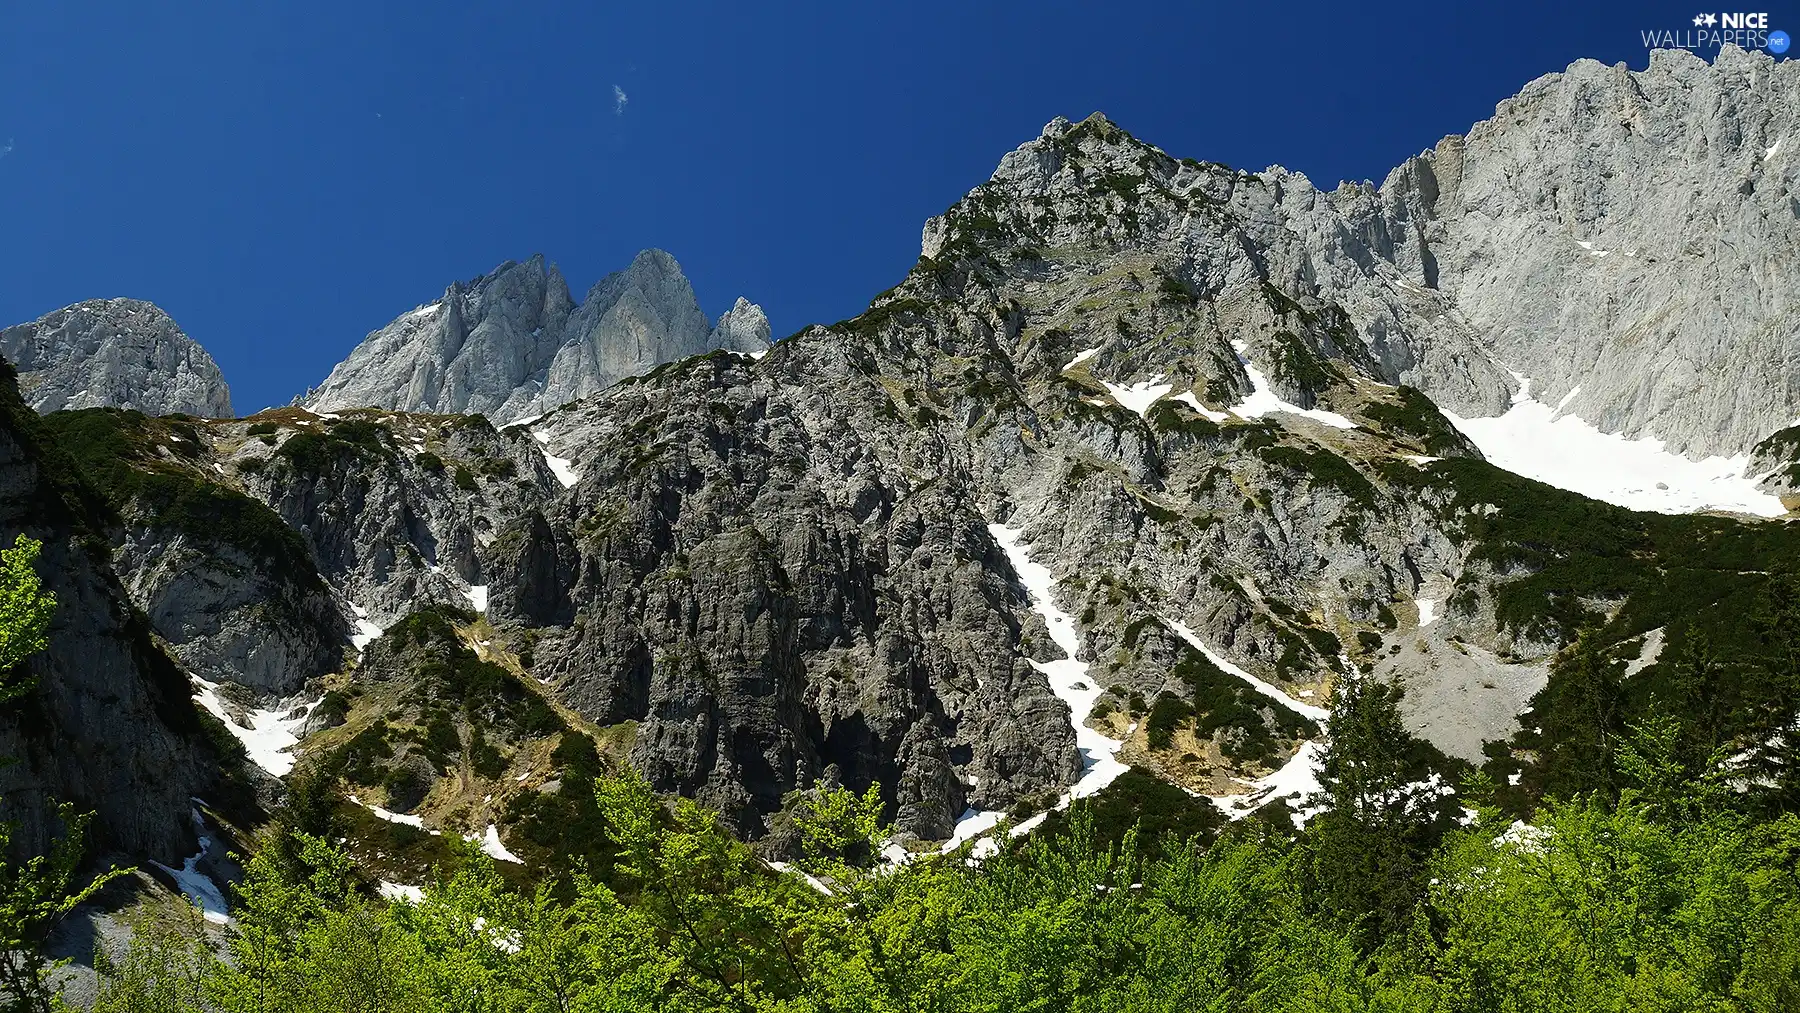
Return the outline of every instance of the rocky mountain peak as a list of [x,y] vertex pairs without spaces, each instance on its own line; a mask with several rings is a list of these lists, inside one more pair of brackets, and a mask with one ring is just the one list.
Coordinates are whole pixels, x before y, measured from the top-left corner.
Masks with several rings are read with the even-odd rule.
[[731,309],[722,314],[713,330],[712,343],[715,347],[752,354],[766,351],[771,341],[771,328],[768,318],[761,307],[740,296]]
[[125,298],[87,300],[49,313],[33,322],[0,329],[0,354],[17,367],[22,397],[39,412],[96,407],[125,407],[153,414],[182,413],[206,417],[229,417],[232,413],[229,391],[219,367],[201,345],[186,335],[168,314],[150,302]]
[[752,315],[739,314],[728,331],[714,331],[678,262],[664,250],[641,251],[627,268],[602,278],[577,305],[558,269],[539,255],[521,263],[509,261],[477,279],[452,285],[440,301],[417,308],[371,334],[300,404],[317,412],[364,406],[441,413],[482,413],[501,423],[546,411],[673,360],[720,347],[749,352],[766,346],[766,319],[759,334]]

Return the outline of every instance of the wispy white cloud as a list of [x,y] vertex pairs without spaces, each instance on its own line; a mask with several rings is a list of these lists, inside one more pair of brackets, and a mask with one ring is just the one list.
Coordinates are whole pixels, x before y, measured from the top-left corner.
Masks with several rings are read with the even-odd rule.
[[616,83],[613,87],[613,92],[615,103],[615,115],[622,115],[628,103],[628,97],[625,91],[619,86]]
[[12,152],[15,146],[14,139],[9,137],[3,146],[0,146],[0,158],[4,158]]

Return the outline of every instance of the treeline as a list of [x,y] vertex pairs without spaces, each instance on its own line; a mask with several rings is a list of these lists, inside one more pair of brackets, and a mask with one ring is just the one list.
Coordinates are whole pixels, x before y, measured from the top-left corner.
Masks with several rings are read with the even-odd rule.
[[1679,721],[1645,721],[1617,748],[1619,793],[1545,804],[1528,825],[1487,804],[1480,774],[1459,820],[1421,820],[1409,776],[1383,760],[1380,735],[1398,729],[1391,690],[1359,682],[1340,691],[1333,727],[1362,729],[1368,753],[1334,755],[1323,778],[1331,807],[1297,834],[1270,822],[1239,823],[1213,843],[1105,834],[1081,805],[1056,826],[1013,841],[977,864],[965,852],[890,869],[871,864],[879,797],[823,792],[799,816],[808,880],[770,868],[693,801],[661,799],[635,774],[601,778],[595,794],[615,856],[605,882],[582,876],[526,894],[506,889],[485,857],[472,850],[417,903],[381,901],[358,889],[351,864],[324,839],[290,829],[251,861],[226,954],[213,954],[200,935],[148,928],[107,966],[99,1011],[568,1013],[572,1011],[1302,1011],[1789,1011],[1800,1007],[1800,817],[1768,814],[1723,767],[1695,776],[1683,763]]

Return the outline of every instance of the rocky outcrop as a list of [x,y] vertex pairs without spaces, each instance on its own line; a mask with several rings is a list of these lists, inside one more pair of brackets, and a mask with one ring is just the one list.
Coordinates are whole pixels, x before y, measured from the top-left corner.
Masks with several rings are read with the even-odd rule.
[[37,680],[33,693],[0,706],[0,789],[0,818],[16,825],[14,845],[27,854],[41,853],[60,829],[54,806],[65,801],[96,813],[91,846],[175,861],[192,850],[191,796],[209,797],[222,779],[222,759],[209,743],[184,674],[155,641],[147,620],[133,605],[113,572],[106,546],[112,520],[105,504],[82,484],[75,467],[20,398],[10,379],[0,384],[0,537],[8,545],[21,533],[44,542],[37,569],[58,601],[46,650],[25,661],[21,674]]
[[709,343],[710,347],[756,355],[766,352],[771,342],[771,327],[766,315],[760,306],[739,297],[733,307],[722,314],[713,331]]
[[1760,488],[1780,497],[1789,510],[1800,509],[1800,423],[1777,431],[1755,447],[1745,473],[1761,477]]
[[363,406],[440,413],[480,413],[499,423],[540,414],[666,362],[720,347],[752,352],[767,348],[767,323],[760,309],[742,299],[711,328],[676,260],[662,250],[644,250],[627,268],[600,281],[577,306],[559,272],[538,256],[522,264],[510,262],[471,282],[454,284],[439,301],[414,310],[368,336],[326,380],[297,403],[320,413]]
[[86,301],[60,309],[33,322],[0,329],[0,354],[18,368],[20,393],[39,412],[111,406],[135,409],[153,415],[180,413],[204,417],[231,417],[230,393],[219,369],[205,349],[186,335],[164,311],[149,302],[123,298]]
[[342,667],[348,627],[300,536],[265,506],[226,482],[215,441],[243,425],[232,422],[150,418],[136,411],[94,409],[48,415],[44,424],[117,516],[112,563],[133,603],[184,666],[209,682],[234,682],[264,695],[285,696],[297,692],[307,681]]

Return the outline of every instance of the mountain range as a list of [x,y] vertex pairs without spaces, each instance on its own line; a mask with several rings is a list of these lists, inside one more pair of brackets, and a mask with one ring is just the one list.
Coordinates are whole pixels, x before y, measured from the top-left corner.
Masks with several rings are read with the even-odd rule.
[[[95,808],[108,846],[175,859],[193,835],[186,797],[205,798],[213,821],[251,821],[297,773],[332,783],[371,836],[400,821],[486,840],[529,866],[567,861],[584,846],[564,781],[595,763],[635,765],[658,789],[702,799],[773,857],[794,850],[793,802],[820,783],[878,792],[905,846],[924,850],[1106,790],[1129,767],[1169,781],[1225,816],[1303,820],[1328,701],[1345,679],[1400,681],[1406,719],[1444,772],[1485,768],[1505,792],[1543,792],[1556,751],[1556,683],[1573,649],[1613,651],[1648,694],[1698,635],[1732,645],[1774,562],[1800,559],[1790,519],[1800,481],[1800,262],[1800,70],[1729,46],[1716,62],[1660,51],[1641,72],[1584,61],[1531,83],[1484,122],[1404,162],[1384,182],[1323,189],[1279,166],[1256,173],[1168,155],[1101,116],[1054,120],[923,230],[919,261],[861,315],[770,344],[766,317],[745,300],[709,326],[672,257],[648,250],[577,303],[542,258],[506,264],[375,331],[296,405],[234,420],[216,366],[148,303],[85,303],[0,334],[18,391],[1,391],[8,515],[71,563],[34,713],[0,713],[0,797],[41,839],[47,790]],[[1642,463],[1590,496],[1558,486],[1545,446]],[[418,882],[426,853],[366,844],[358,856],[394,882]],[[125,701],[92,721],[96,698]]]

